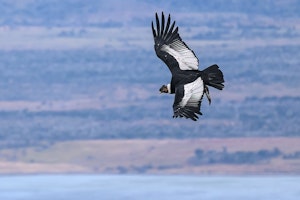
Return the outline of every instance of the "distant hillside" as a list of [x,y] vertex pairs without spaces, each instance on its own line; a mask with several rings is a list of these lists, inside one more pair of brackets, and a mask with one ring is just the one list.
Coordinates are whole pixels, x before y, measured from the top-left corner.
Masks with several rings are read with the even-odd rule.
[[242,1],[230,0],[217,0],[209,1],[204,3],[196,0],[190,0],[182,2],[167,1],[163,1],[156,0],[152,1],[148,1],[129,0],[125,2],[117,0],[112,0],[108,2],[104,0],[88,0],[84,1],[76,0],[66,0],[62,1],[56,0],[24,0],[20,1],[2,0],[0,4],[1,14],[0,23],[4,25],[12,25],[17,26],[21,25],[30,26],[106,26],[110,27],[115,26],[121,26],[127,23],[132,23],[142,25],[147,22],[144,17],[149,19],[149,15],[152,15],[154,10],[158,12],[163,11],[177,13],[186,13],[190,12],[203,13],[232,13],[252,15],[260,15],[272,17],[282,17],[286,18],[293,17],[299,17],[300,2],[292,0],[280,0],[276,1],[268,0],[261,1],[255,0]]
[[[59,141],[78,140],[128,138],[166,138],[245,137],[300,136],[300,95],[299,91],[300,79],[299,71],[300,59],[299,1],[229,1],[221,0],[209,1],[204,4],[199,1],[184,1],[180,2],[162,1],[143,2],[134,0],[130,1],[105,1],[95,0],[81,1],[77,0],[55,1],[26,0],[18,1],[2,0],[0,4],[0,35],[1,39],[0,54],[0,140],[1,148],[21,147]],[[202,103],[202,115],[197,123],[182,119],[172,119],[173,96],[159,94],[158,90],[162,84],[169,83],[171,75],[166,66],[157,58],[153,49],[153,40],[150,25],[155,13],[163,11],[172,13],[172,18],[178,23],[181,36],[200,58],[200,70],[216,62],[222,70],[225,78],[225,88],[222,92],[211,89],[212,105],[209,105],[205,98]]]
[[262,175],[289,174],[294,175],[300,173],[300,153],[299,138],[232,138],[222,139],[212,139],[176,140],[172,139],[158,140],[104,140],[60,142],[50,145],[45,143],[43,146],[32,148],[22,148],[7,150],[0,150],[0,174],[36,174],[45,173],[49,174],[66,173],[105,173],[110,174],[114,173],[119,174],[189,174],[212,175]]

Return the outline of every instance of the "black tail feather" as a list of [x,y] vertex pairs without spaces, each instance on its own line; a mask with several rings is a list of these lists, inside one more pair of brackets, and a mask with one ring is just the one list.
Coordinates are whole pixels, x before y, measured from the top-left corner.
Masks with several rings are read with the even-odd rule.
[[218,65],[215,64],[203,70],[204,74],[203,80],[205,84],[213,87],[217,89],[222,90],[224,87],[224,79],[222,71],[219,69]]

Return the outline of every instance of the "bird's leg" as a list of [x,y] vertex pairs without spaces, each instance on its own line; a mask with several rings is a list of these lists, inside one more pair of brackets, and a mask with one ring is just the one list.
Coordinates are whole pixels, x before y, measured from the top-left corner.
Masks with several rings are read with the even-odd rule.
[[208,89],[207,85],[204,85],[204,92],[207,97],[207,98],[209,102],[209,106],[211,103],[211,98],[209,93],[209,89]]

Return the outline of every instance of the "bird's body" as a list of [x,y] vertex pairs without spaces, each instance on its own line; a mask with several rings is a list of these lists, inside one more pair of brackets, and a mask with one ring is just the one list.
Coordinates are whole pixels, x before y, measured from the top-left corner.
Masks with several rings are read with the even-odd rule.
[[222,90],[224,81],[222,73],[217,65],[213,65],[202,71],[198,70],[199,61],[195,54],[182,40],[178,33],[178,27],[176,27],[174,31],[175,21],[171,24],[170,14],[165,26],[165,20],[164,15],[162,12],[161,25],[157,13],[156,16],[156,31],[152,21],[152,28],[154,40],[154,47],[156,54],[168,67],[172,75],[172,78],[169,84],[163,85],[160,89],[161,92],[166,93],[175,94],[173,109],[174,113],[173,117],[185,117],[196,121],[198,118],[197,114],[202,115],[200,111],[201,101],[205,93],[210,103],[211,100],[209,94],[208,85],[216,88]]

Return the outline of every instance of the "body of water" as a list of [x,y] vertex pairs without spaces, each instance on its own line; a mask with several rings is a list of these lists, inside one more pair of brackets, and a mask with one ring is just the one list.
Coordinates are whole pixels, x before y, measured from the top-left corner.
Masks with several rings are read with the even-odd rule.
[[240,177],[236,176],[192,176],[130,175],[27,175],[25,176],[0,176],[0,200],[103,200],[117,200],[121,199],[136,200],[213,200],[282,200],[298,200],[300,197],[300,176],[244,176]]

